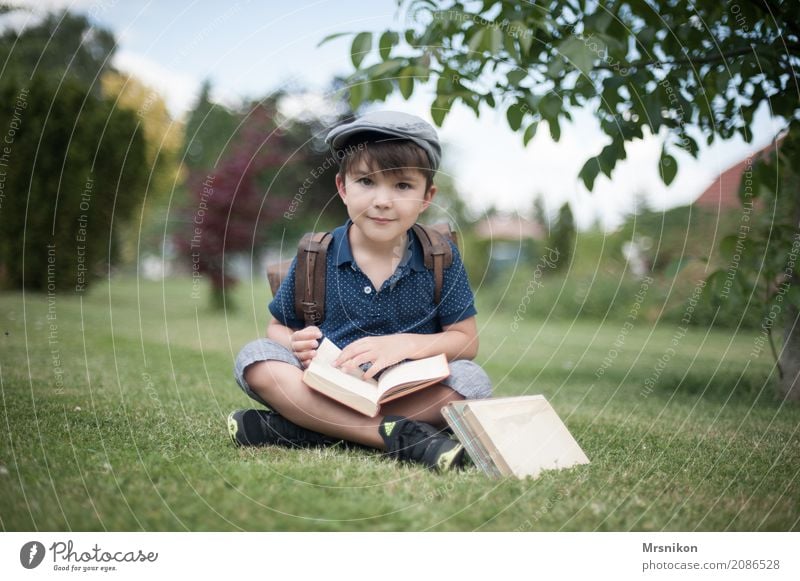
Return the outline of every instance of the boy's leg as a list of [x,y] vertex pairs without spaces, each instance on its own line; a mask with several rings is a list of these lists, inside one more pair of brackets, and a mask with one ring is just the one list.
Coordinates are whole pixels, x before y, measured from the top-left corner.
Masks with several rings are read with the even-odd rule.
[[334,401],[306,386],[302,380],[303,371],[292,365],[279,361],[261,361],[248,366],[244,373],[244,377],[247,383],[254,392],[285,418],[305,428],[379,449],[384,450],[385,444],[378,430],[382,417],[369,418]]
[[[444,471],[456,468],[462,464],[464,453],[463,445],[446,436],[429,424],[400,416],[381,416],[370,418],[352,410],[316,392],[303,383],[301,370],[290,364],[275,360],[253,363],[244,370],[244,380],[250,389],[273,408],[284,418],[306,429],[386,451],[393,458],[421,463],[432,469]],[[431,408],[431,402],[424,402],[420,409]]]
[[[465,398],[479,397],[492,389],[482,368],[469,361],[451,361],[451,376],[439,384],[385,406],[381,411],[383,415],[375,418],[369,418],[333,401],[308,387],[302,381],[303,371],[299,362],[267,340],[260,340],[247,345],[237,357],[236,372],[237,382],[248,395],[276,410],[280,415],[269,416],[266,421],[279,436],[289,434],[289,439],[312,440],[324,439],[324,434],[386,451],[391,456],[400,460],[419,462],[433,469],[448,470],[461,465],[464,446],[444,435],[428,421],[437,426],[444,426],[440,411],[448,402]],[[297,430],[315,436],[299,438]],[[269,413],[247,410],[249,414]],[[258,440],[260,435],[256,429],[255,436]]]
[[415,420],[427,423],[439,428],[447,426],[440,409],[452,401],[459,401],[466,398],[450,387],[440,383],[429,387],[399,399],[384,404],[380,410],[383,415],[403,416]]

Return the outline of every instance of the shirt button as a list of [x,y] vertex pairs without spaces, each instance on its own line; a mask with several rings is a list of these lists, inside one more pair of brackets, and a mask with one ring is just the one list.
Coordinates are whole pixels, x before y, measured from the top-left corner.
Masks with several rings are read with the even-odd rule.
[[365,294],[370,294],[372,290],[371,287],[367,286],[365,286],[364,289],[363,288]]

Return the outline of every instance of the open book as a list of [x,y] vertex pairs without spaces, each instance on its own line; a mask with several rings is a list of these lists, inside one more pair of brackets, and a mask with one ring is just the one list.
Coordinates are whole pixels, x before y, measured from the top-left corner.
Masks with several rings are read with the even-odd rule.
[[422,359],[403,362],[385,370],[380,374],[378,380],[363,378],[364,372],[359,369],[347,373],[332,365],[342,351],[328,339],[323,339],[314,358],[304,373],[303,380],[308,386],[325,395],[370,417],[376,416],[380,407],[384,403],[419,390],[430,385],[437,383],[449,375],[449,367],[444,354]]
[[477,466],[490,476],[538,477],[543,470],[568,468],[580,464],[588,464],[589,460],[554,410],[542,395],[477,400],[453,401],[442,409],[443,415],[455,434]]

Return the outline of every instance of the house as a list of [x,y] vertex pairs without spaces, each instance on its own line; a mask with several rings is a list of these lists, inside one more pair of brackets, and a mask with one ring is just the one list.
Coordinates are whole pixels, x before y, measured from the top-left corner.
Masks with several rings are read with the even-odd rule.
[[547,240],[547,232],[540,224],[517,214],[503,213],[496,213],[488,216],[476,223],[473,231],[475,237],[480,245],[485,251],[490,275],[497,275],[508,268],[512,268],[517,264],[531,259],[534,252],[535,242]]
[[756,160],[771,154],[779,146],[779,142],[774,142],[730,166],[713,180],[691,204],[660,211],[652,210],[640,213],[630,219],[623,227],[624,242],[622,250],[632,272],[639,274],[652,271],[663,271],[669,267],[686,263],[687,259],[700,258],[703,262],[718,256],[720,244],[725,237],[734,235],[746,238],[752,225],[753,214],[763,208],[764,201],[759,198],[742,203],[739,197],[740,188],[744,180],[751,178],[750,172]]
[[[718,215],[742,209],[742,201],[738,198],[743,178],[750,178],[749,174],[755,161],[760,158],[765,158],[777,151],[783,138],[781,138],[735,164],[719,175],[700,195],[693,204],[694,207],[702,209]],[[756,200],[756,205],[760,205],[762,201]]]
[[495,214],[487,217],[475,224],[475,233],[478,238],[500,241],[518,241],[527,239],[544,240],[548,237],[543,227],[536,222],[527,219],[515,213],[516,214]]

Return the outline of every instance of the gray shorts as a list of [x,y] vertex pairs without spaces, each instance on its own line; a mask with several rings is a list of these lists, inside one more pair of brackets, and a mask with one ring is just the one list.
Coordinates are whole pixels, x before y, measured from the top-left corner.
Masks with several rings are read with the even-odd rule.
[[[268,405],[249,387],[244,378],[244,371],[250,365],[257,362],[270,360],[281,361],[292,365],[303,370],[302,364],[292,352],[282,345],[269,339],[263,338],[251,342],[244,346],[238,355],[235,363],[234,376],[239,385],[249,397],[263,404]],[[463,396],[466,399],[481,399],[490,397],[492,393],[492,387],[490,379],[481,366],[469,360],[449,361],[450,375],[441,382]]]

